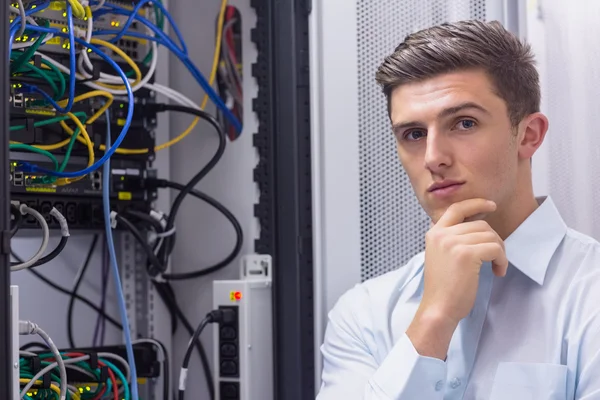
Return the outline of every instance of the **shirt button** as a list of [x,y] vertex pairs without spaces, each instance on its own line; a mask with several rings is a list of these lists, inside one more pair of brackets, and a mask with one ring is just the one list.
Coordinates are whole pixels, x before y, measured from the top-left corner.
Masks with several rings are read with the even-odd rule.
[[450,384],[452,389],[454,389],[458,388],[461,384],[461,380],[458,378],[454,378]]
[[439,381],[437,381],[435,386],[435,390],[438,391],[442,390],[443,386],[444,386],[444,382],[441,380]]

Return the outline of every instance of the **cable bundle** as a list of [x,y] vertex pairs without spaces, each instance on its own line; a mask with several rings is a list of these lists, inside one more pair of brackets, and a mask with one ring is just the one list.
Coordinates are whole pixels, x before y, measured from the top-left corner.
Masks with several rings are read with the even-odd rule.
[[[71,307],[75,299],[83,301],[99,313],[94,342],[99,341],[106,321],[124,330],[128,358],[116,367],[107,360],[102,360],[116,378],[97,383],[95,391],[63,390],[60,398],[130,398],[138,400],[136,367],[133,361],[132,340],[129,330],[112,237],[111,217],[131,232],[148,253],[150,277],[173,315],[174,329],[179,319],[192,335],[193,329],[179,308],[172,288],[164,280],[189,279],[207,275],[230,264],[240,252],[243,240],[241,226],[233,214],[217,201],[194,188],[219,161],[225,149],[226,139],[235,140],[242,131],[243,90],[240,53],[234,35],[239,27],[239,15],[222,0],[218,18],[216,43],[211,73],[207,81],[190,59],[185,41],[173,19],[160,0],[141,0],[126,8],[121,1],[100,0],[18,0],[11,6],[10,43],[11,101],[24,109],[23,116],[13,118],[9,133],[16,135],[24,130],[37,129],[62,137],[53,144],[43,140],[28,144],[11,139],[10,150],[36,153],[48,159],[52,167],[39,165],[32,161],[20,161],[12,170],[33,175],[33,184],[45,186],[68,185],[103,167],[103,198],[106,223],[106,241],[121,313],[121,323],[105,314],[106,281],[103,285],[103,301],[100,308],[77,293],[78,285],[71,291],[56,285],[37,271],[31,269],[51,260],[64,249],[69,235],[66,226],[58,247],[44,256],[48,243],[48,227],[43,215],[34,209],[19,205],[13,208],[13,235],[20,228],[25,214],[37,220],[44,233],[41,248],[30,260],[13,262],[13,270],[28,269],[55,289],[72,296]],[[208,122],[219,136],[219,146],[211,161],[186,185],[162,180],[147,180],[148,187],[172,188],[180,191],[169,212],[131,210],[118,214],[111,210],[108,191],[111,159],[115,154],[126,156],[143,156],[168,148],[184,139],[202,120]],[[166,274],[168,263],[176,241],[175,219],[182,203],[188,194],[204,201],[216,208],[230,221],[236,233],[236,241],[230,254],[221,263],[188,274]],[[135,111],[188,113],[194,117],[189,126],[172,140],[149,148],[124,148],[123,143],[133,121]],[[163,46],[182,62],[206,94],[200,106],[175,90],[154,82],[159,46]],[[50,388],[37,390],[39,377],[29,370],[22,359],[22,398],[41,398],[66,385],[62,377],[53,374]],[[49,355],[43,360],[48,371],[54,371],[60,364],[86,371],[92,380],[96,374],[82,354]],[[150,49],[139,64],[121,46],[123,40],[148,41]],[[136,96],[149,90],[161,94],[176,104],[136,104]],[[64,27],[44,17],[44,12],[62,5]],[[211,396],[214,391],[204,350],[199,340],[193,340],[202,358]],[[73,154],[84,154],[87,158],[87,167],[74,171],[69,166]],[[209,99],[216,104],[219,115],[215,117],[203,111]],[[105,124],[106,140],[99,141],[94,126]],[[111,29],[98,28],[99,21],[113,20]],[[162,32],[166,22],[170,25],[174,39]],[[61,44],[65,54],[57,54],[49,47]],[[117,135],[111,137],[111,126],[121,129]],[[211,88],[219,76],[218,94]],[[118,111],[123,117],[114,117]]]

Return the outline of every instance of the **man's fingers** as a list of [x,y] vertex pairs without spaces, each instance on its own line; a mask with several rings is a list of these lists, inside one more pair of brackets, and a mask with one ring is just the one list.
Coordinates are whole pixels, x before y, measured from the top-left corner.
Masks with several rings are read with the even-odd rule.
[[499,243],[504,249],[504,243],[497,234],[496,232],[492,231],[485,231],[481,232],[475,232],[452,236],[447,237],[453,242],[452,245],[475,245],[487,243]]
[[495,242],[493,243],[485,243],[474,245],[473,247],[481,261],[484,262],[491,262],[493,271],[495,275],[501,277],[505,276],[509,264],[506,255],[504,247],[501,243]]
[[481,217],[496,210],[496,204],[492,201],[487,200],[485,199],[477,198],[475,199],[470,199],[455,203],[450,206],[442,216],[436,225],[443,227],[448,227],[459,224],[472,217],[477,216]]
[[445,229],[448,235],[462,235],[479,232],[495,232],[487,222],[482,220],[466,222],[449,227]]

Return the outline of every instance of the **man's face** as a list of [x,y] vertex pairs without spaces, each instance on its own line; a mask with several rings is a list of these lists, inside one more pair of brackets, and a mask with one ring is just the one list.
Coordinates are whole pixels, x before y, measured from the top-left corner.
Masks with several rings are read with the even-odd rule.
[[505,102],[494,93],[491,81],[483,71],[463,71],[445,74],[420,82],[403,85],[395,89],[391,95],[391,118],[399,156],[421,205],[435,223],[452,203],[475,197],[496,201],[499,211],[506,205],[517,186],[518,147],[508,115]]

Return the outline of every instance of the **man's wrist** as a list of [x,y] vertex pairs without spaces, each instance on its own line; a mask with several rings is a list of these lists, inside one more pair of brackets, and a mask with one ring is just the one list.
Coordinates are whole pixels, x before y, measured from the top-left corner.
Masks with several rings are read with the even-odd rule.
[[416,314],[406,333],[418,353],[422,356],[431,357],[445,360],[451,339],[459,323],[445,314],[436,310],[429,309],[425,310],[419,309]]

